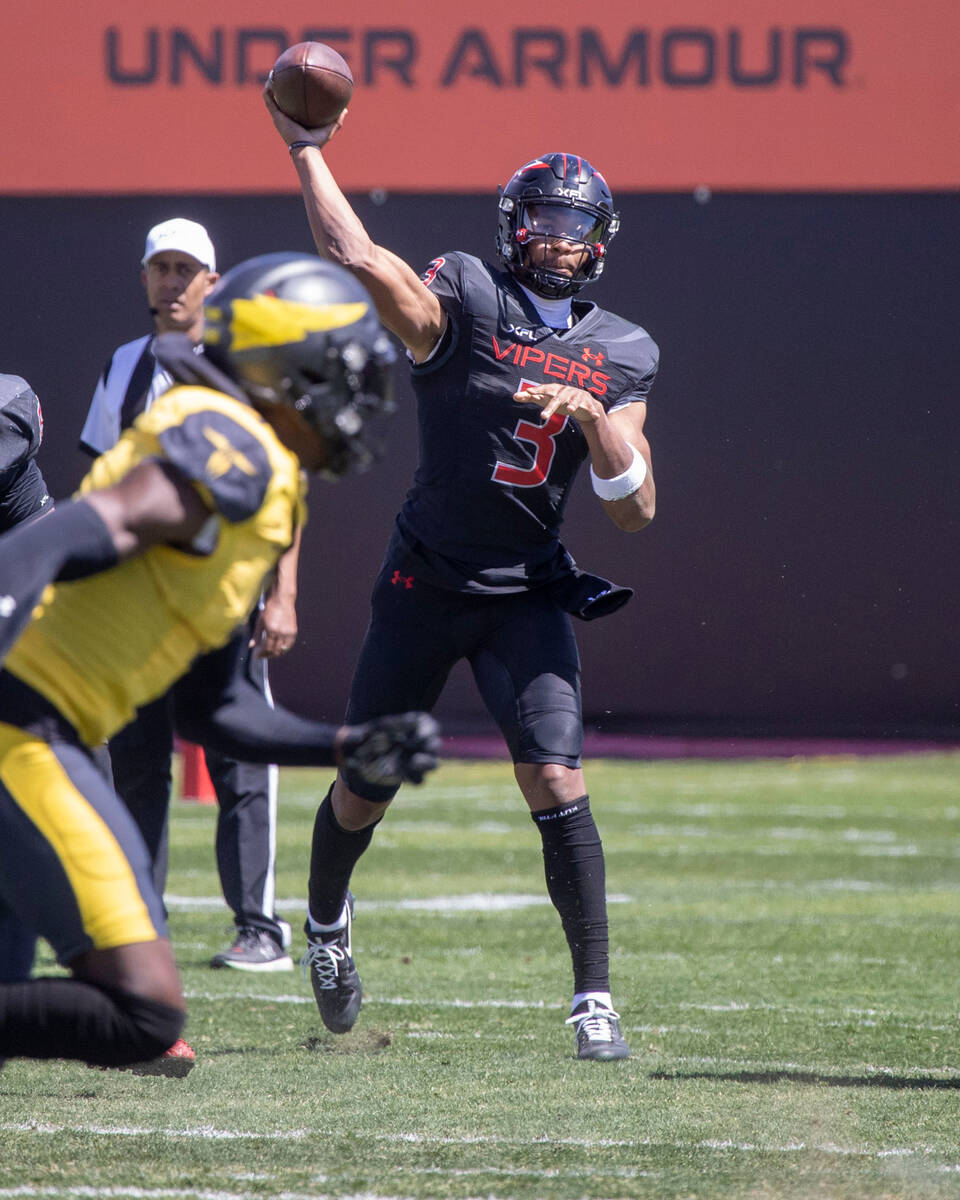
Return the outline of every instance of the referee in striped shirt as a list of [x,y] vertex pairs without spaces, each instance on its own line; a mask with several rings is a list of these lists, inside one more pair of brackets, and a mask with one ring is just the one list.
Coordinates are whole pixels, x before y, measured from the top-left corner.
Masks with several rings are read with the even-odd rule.
[[[218,868],[224,896],[233,913],[236,930],[232,945],[214,957],[210,965],[250,971],[292,970],[289,926],[274,913],[274,877],[276,833],[277,767],[239,762],[208,751],[207,762],[219,805],[216,845]],[[203,302],[219,278],[213,244],[204,226],[178,216],[152,227],[146,237],[141,275],[156,333],[186,333],[201,354],[204,321]],[[174,731],[170,704],[165,697],[140,710],[136,719],[109,742],[115,788],[132,812],[152,856],[155,888],[162,897],[167,875],[168,816]],[[173,381],[152,355],[153,333],[118,346],[100,375],[80,437],[81,448],[95,457],[112,447],[122,433]],[[255,644],[255,652],[245,655],[245,669],[269,698],[265,659],[287,652],[296,640],[296,547],[281,559],[276,577],[250,630],[240,632]]]

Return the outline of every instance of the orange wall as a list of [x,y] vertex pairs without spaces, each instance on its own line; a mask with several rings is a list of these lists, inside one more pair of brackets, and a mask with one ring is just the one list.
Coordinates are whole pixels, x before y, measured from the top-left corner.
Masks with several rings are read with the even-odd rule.
[[958,0],[915,0],[909,7],[886,0],[794,0],[774,6],[758,0],[661,0],[658,4],[558,2],[539,8],[492,0],[480,6],[429,6],[404,0],[359,0],[324,19],[323,6],[292,0],[273,11],[258,0],[170,0],[166,3],[38,0],[5,14],[0,59],[3,105],[0,127],[0,193],[286,192],[296,189],[295,176],[260,104],[258,84],[283,46],[313,35],[336,46],[351,64],[358,85],[348,123],[329,154],[347,189],[488,191],[534,153],[571,148],[599,164],[616,191],[712,189],[951,189],[960,186],[960,75],[956,70],[960,25]]

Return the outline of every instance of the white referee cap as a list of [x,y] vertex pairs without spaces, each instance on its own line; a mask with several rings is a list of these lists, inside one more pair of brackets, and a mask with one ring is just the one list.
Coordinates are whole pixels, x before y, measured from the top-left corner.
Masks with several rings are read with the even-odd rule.
[[147,235],[142,263],[144,267],[155,254],[165,251],[179,251],[189,255],[212,271],[216,271],[216,263],[214,246],[205,228],[197,222],[182,218],[174,218],[153,226]]

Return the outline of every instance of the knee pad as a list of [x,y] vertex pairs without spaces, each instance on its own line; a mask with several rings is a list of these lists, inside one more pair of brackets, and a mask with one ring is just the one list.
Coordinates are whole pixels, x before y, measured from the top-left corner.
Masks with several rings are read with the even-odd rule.
[[341,773],[344,782],[349,790],[363,799],[371,803],[387,805],[393,800],[400,788],[401,784],[391,785],[384,785],[368,782],[354,772],[344,768]]
[[569,767],[579,766],[583,743],[583,729],[579,709],[569,708],[558,708],[529,714],[519,732],[519,762],[556,762]]
[[583,742],[583,733],[579,691],[575,677],[544,671],[529,680],[517,678],[504,663],[489,655],[474,662],[475,674],[487,707],[501,729],[514,761],[531,763],[556,762],[569,767],[579,766]]

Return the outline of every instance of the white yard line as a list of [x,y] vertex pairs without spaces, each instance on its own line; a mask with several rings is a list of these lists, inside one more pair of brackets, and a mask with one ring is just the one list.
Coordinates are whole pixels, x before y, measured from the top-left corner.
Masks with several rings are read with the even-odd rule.
[[[756,1074],[789,1073],[822,1077],[824,1082],[863,1077],[866,1086],[872,1085],[874,1080],[892,1079],[918,1080],[935,1078],[953,1082],[960,1074],[960,1066],[943,1065],[920,1067],[892,1067],[869,1063],[846,1064],[841,1067],[834,1063],[824,1064],[813,1064],[788,1061],[754,1060],[716,1056],[670,1056],[669,1062],[686,1066],[724,1068],[728,1074],[731,1068]],[[674,1071],[666,1071],[666,1075],[676,1075]]]
[[[422,911],[440,913],[487,912],[498,913],[511,910],[550,905],[548,895],[477,893],[430,897],[416,899],[358,900],[357,908],[363,912],[386,911]],[[169,912],[219,911],[225,908],[222,896],[206,896],[190,897],[167,893],[164,899]],[[306,911],[306,897],[295,899],[279,899],[274,903],[277,911]],[[631,903],[634,897],[615,893],[606,897],[609,904]]]
[[[466,1000],[454,998],[440,999],[433,997],[424,999],[380,996],[365,996],[364,1002],[371,1005],[380,1004],[400,1007],[411,1006],[431,1008],[476,1009],[550,1010],[567,1011],[567,1006],[557,1002],[529,1001],[504,999]],[[271,1004],[302,1004],[315,1007],[316,1001],[310,993],[276,995],[245,992],[230,992],[218,993],[206,991],[187,990],[186,994],[187,1000],[201,1000],[222,1004],[233,1000],[244,1004],[255,1001]]]
[[[732,1151],[751,1154],[793,1154],[802,1152],[873,1159],[896,1157],[937,1157],[942,1152],[933,1146],[892,1146],[876,1148],[804,1141],[778,1142],[740,1142],[729,1139],[667,1139],[652,1137],[625,1139],[599,1139],[564,1137],[514,1138],[482,1135],[465,1137],[427,1136],[417,1133],[365,1134],[369,1140],[382,1143],[433,1146],[467,1145],[517,1147],[564,1146],[588,1149],[649,1147],[673,1150],[703,1150]],[[307,1137],[341,1138],[342,1128],[261,1132],[216,1129],[212,1127],[189,1129],[150,1127],[107,1126],[24,1122],[0,1124],[0,1132],[51,1135],[61,1134],[112,1137],[145,1136],[210,1140],[299,1141]],[[31,1195],[123,1196],[163,1196],[174,1194],[166,1189],[87,1188],[79,1186],[60,1189],[0,1189],[0,1198]],[[196,1196],[201,1200],[236,1199],[238,1193],[182,1191],[176,1194]],[[941,1164],[940,1170],[954,1172],[960,1170],[960,1163]]]
[[[546,893],[474,893],[417,898],[357,899],[358,912],[429,912],[441,915],[478,912],[497,913],[547,906],[550,902]],[[784,880],[730,880],[711,883],[711,892],[737,893],[756,892],[814,895],[841,892],[864,893],[893,893],[902,889],[891,883],[840,877],[804,881]],[[175,893],[166,893],[165,902],[169,912],[226,912],[223,897],[218,895],[187,896]],[[950,895],[960,892],[960,881],[938,880],[922,887],[927,894]],[[279,912],[306,912],[306,896],[277,898],[274,908]],[[643,898],[623,893],[611,893],[606,901],[613,905],[634,903]],[[910,847],[882,847],[880,854],[894,856],[912,854]],[[669,847],[663,851],[668,854],[691,853],[693,848]],[[862,847],[858,852],[875,857],[875,847]],[[872,923],[883,923],[891,918],[876,918]],[[766,853],[757,849],[756,854]]]
[[[831,1027],[846,1027],[849,1023],[866,1029],[883,1025],[915,1031],[953,1033],[953,1024],[908,1020],[893,1012],[847,1008],[840,1010],[847,1018],[829,1015],[825,1009],[747,1002],[724,1001],[712,1003],[678,1002],[668,1008],[723,1014],[727,1013],[766,1012],[809,1020]],[[386,996],[369,995],[366,1004],[436,1009],[543,1011],[565,1011],[565,1004],[553,1002],[500,998],[476,999]],[[232,990],[219,992],[189,988],[186,993],[187,1000],[208,1002],[218,1004],[259,1002],[268,1004],[315,1005],[314,997],[307,992],[274,994]],[[708,1034],[709,1030],[685,1025],[652,1024],[628,1026],[631,1032],[681,1033]],[[960,1068],[943,1067],[928,1069],[960,1072]],[[928,1068],[916,1068],[921,1073],[927,1073]]]
[[[798,1016],[830,1024],[841,1024],[838,1018],[831,1015],[834,1011],[815,1006],[779,1005],[756,1002],[725,1001],[713,1003],[678,1002],[675,1008],[717,1013],[762,1012],[770,1012],[781,1015]],[[954,1032],[955,1026],[949,1023],[939,1023],[933,1024],[920,1021],[905,1020],[901,1014],[888,1010],[866,1009],[846,1007],[838,1010],[853,1019],[853,1023],[867,1027],[875,1027],[882,1023],[889,1023],[899,1028],[940,1032]]]

